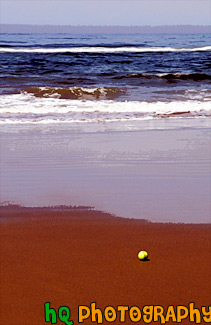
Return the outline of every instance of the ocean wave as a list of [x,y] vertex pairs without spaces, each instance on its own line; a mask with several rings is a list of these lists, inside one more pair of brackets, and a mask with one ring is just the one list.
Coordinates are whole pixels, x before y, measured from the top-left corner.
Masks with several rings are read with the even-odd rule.
[[0,123],[5,124],[11,124],[30,123],[37,124],[42,123],[46,124],[51,123],[94,123],[114,121],[129,121],[149,119],[172,118],[190,118],[211,117],[211,107],[210,102],[198,101],[193,101],[149,102],[128,101],[98,100],[94,101],[88,100],[72,100],[53,98],[36,97],[32,94],[28,93],[20,93],[22,94],[4,95],[1,96],[1,100],[2,104],[0,110]]
[[150,80],[157,79],[155,80],[163,79],[169,81],[175,81],[179,80],[186,81],[204,81],[211,80],[211,75],[203,73],[173,73],[153,74],[148,74],[136,73],[132,73],[130,74],[122,75],[113,77],[113,79],[137,79]]
[[0,48],[0,52],[21,53],[77,53],[111,53],[132,52],[136,53],[149,52],[185,52],[206,51],[211,51],[211,46],[207,46],[190,48],[185,48],[163,47],[139,47],[135,46],[107,47],[103,47],[99,46],[95,47],[91,46],[87,47],[83,46],[82,47],[50,48],[32,48],[26,47],[18,48],[2,47]]
[[54,87],[27,87],[23,92],[27,93],[32,94],[36,97],[45,98],[71,99],[76,99],[93,100],[102,99],[100,100],[107,99],[114,99],[118,97],[120,95],[125,92],[123,89],[121,89],[113,87],[99,87],[95,88],[75,87],[64,88]]
[[163,79],[170,80],[187,80],[196,81],[211,80],[211,75],[210,75],[203,73],[169,73],[167,74],[161,74],[159,77]]

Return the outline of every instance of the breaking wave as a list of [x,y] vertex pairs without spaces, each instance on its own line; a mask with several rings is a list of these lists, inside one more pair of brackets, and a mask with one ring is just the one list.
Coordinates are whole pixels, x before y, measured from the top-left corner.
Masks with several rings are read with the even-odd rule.
[[67,53],[65,52],[74,53],[113,53],[130,52],[134,53],[151,52],[184,52],[207,51],[211,51],[211,46],[198,47],[190,48],[189,47],[185,48],[163,47],[147,47],[129,46],[115,47],[87,46],[89,47],[84,46],[80,47],[52,48],[47,48],[25,47],[17,48],[13,47],[13,48],[3,46],[5,47],[0,47],[0,52],[21,53]]
[[31,123],[35,124],[66,123],[94,123],[114,121],[128,121],[165,118],[188,118],[211,117],[211,107],[209,101],[200,101],[196,100],[163,102],[159,101],[155,102],[137,101],[126,101],[102,100],[90,100],[74,99],[70,100],[51,97],[46,98],[42,96],[37,98],[31,93],[26,93],[6,95],[1,96],[2,105],[0,109],[0,123],[5,124],[12,124]]
[[71,99],[76,99],[93,100],[102,99],[100,100],[107,99],[114,99],[116,98],[123,93],[124,93],[124,90],[118,88],[112,87],[101,87],[95,88],[73,87],[65,88],[53,87],[29,87],[24,90],[24,92],[31,94],[33,94],[35,97],[46,98]]

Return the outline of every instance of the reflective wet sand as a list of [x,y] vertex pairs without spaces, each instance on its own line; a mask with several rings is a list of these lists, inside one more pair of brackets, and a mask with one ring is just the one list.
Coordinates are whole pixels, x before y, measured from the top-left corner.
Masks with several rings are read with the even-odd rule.
[[18,129],[2,132],[1,141],[1,202],[10,201],[24,205],[37,206],[56,205],[60,204],[93,206],[97,209],[128,218],[147,219],[151,221],[197,223],[210,222],[210,138],[210,133],[208,129],[192,129],[150,130],[119,132],[81,132],[70,127],[61,127],[61,129],[47,129],[43,127],[39,128]]

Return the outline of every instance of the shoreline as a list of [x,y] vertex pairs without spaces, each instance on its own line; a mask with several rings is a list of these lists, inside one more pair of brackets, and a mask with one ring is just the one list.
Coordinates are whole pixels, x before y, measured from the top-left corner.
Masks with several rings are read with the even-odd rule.
[[[94,215],[99,216],[103,218],[122,220],[133,221],[137,222],[153,224],[170,225],[181,225],[198,226],[202,225],[207,226],[211,226],[211,222],[191,223],[180,222],[164,221],[153,221],[143,218],[136,219],[136,218],[123,217],[118,215],[113,214],[107,211],[96,210],[95,207],[83,206],[73,206],[69,205],[59,206],[25,206],[17,204],[0,204],[0,222],[3,220],[7,220],[15,218],[18,218],[18,221],[25,220],[23,221],[31,220],[33,217],[35,221],[44,216],[43,215],[47,214],[47,219],[53,219],[57,217],[48,214],[61,213],[63,218],[68,218],[68,213],[70,214],[70,218],[79,213],[79,217],[84,213],[92,213],[92,219]],[[27,213],[27,218],[22,216]]]
[[[5,212],[0,211],[0,215],[14,217],[20,217],[22,222],[2,222],[0,227],[1,267],[0,271],[1,285],[1,322],[6,325],[11,324],[11,319],[16,319],[16,325],[28,325],[28,319],[32,325],[44,323],[44,304],[49,301],[52,307],[56,309],[63,304],[71,309],[71,318],[77,325],[77,313],[79,305],[89,305],[95,301],[97,307],[103,309],[107,306],[129,305],[127,306],[161,305],[166,310],[169,305],[177,306],[182,305],[186,306],[193,301],[196,308],[209,305],[211,298],[210,291],[211,281],[210,236],[211,224],[187,224],[155,223],[139,220],[116,217],[102,212],[91,210],[71,210],[67,211],[34,209],[9,209]],[[138,261],[137,255],[140,250],[146,250],[149,255],[149,260],[145,262]],[[182,321],[182,324],[190,324],[188,319]],[[89,318],[83,324],[90,324]],[[126,324],[133,324],[127,318]],[[119,324],[118,318],[113,324]]]

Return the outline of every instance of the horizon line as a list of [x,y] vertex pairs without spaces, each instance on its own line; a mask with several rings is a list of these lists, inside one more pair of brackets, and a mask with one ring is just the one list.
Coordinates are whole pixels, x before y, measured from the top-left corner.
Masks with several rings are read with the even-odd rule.
[[59,24],[36,24],[10,23],[0,23],[0,27],[2,25],[8,25],[15,26],[13,25],[24,26],[43,26],[68,27],[154,27],[179,27],[177,26],[183,27],[187,26],[196,27],[211,27],[211,24],[204,24],[206,25],[200,24],[175,24],[167,25],[169,24],[157,25],[98,25],[94,25],[80,24],[76,25],[66,24],[63,25]]
[[211,25],[159,25],[155,26],[149,25],[132,25],[128,26],[120,25],[68,25],[34,24],[0,24],[0,33],[61,33],[84,34],[133,34],[155,34],[176,34],[200,33],[209,34],[211,31]]

